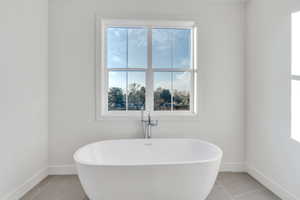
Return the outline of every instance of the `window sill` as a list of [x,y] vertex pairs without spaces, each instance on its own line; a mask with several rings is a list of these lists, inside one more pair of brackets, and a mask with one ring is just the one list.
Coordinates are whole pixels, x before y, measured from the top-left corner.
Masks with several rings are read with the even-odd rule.
[[[151,116],[153,120],[170,121],[191,121],[198,120],[200,119],[199,114],[195,113],[187,112],[180,112],[178,113],[151,113]],[[126,113],[122,114],[116,113],[108,113],[97,116],[96,119],[98,121],[113,121],[113,120],[117,121],[121,120],[121,121],[125,120],[130,121],[137,121],[141,120],[141,113],[139,112],[137,113]],[[145,112],[145,116],[146,118],[146,114]]]
[[291,136],[290,138],[293,142],[297,142],[299,145],[300,141],[300,136]]

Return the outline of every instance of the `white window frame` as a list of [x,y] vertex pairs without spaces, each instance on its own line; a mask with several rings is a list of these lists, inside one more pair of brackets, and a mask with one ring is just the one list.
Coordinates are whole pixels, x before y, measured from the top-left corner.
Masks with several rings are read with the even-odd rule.
[[[145,71],[146,85],[146,93],[145,97],[146,105],[146,111],[151,111],[151,114],[157,117],[195,117],[198,115],[197,100],[197,37],[197,28],[194,22],[190,21],[161,21],[139,20],[126,20],[104,19],[97,17],[96,24],[96,119],[100,120],[119,117],[121,118],[136,117],[141,117],[141,111],[108,111],[108,98],[107,94],[108,88],[108,71]],[[143,69],[139,68],[118,68],[108,69],[106,66],[106,29],[109,27],[146,28],[150,30],[154,28],[179,28],[190,29],[192,35],[191,39],[192,57],[192,67],[189,69],[173,69],[152,68],[152,36],[151,31],[148,31],[147,60],[148,67]],[[190,106],[190,111],[154,111],[153,108],[154,104],[153,97],[153,76],[154,72],[191,72],[191,83]]]
[[[300,135],[299,130],[296,130],[295,125],[299,123],[298,119],[294,119],[293,113],[295,108],[293,107],[295,102],[293,100],[293,96],[295,95],[293,92],[293,82],[295,81],[300,82],[300,75],[296,74],[294,74],[293,69],[294,68],[299,68],[299,60],[297,59],[299,56],[299,45],[298,47],[299,41],[299,37],[298,35],[300,27],[298,27],[299,22],[298,22],[300,15],[300,11],[292,13],[291,18],[291,70],[290,93],[291,91],[290,98],[290,117],[291,139],[300,142]],[[299,113],[299,110],[295,111]],[[297,21],[293,21],[297,19]],[[299,103],[298,101],[297,104]]]

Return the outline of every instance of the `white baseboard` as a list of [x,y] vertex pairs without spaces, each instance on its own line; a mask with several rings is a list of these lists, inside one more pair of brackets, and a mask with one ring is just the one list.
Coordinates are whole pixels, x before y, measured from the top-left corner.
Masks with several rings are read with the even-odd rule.
[[235,163],[222,163],[220,169],[221,172],[245,172],[245,164],[243,163],[237,162],[233,162]]
[[2,200],[18,200],[34,187],[44,179],[48,176],[48,168],[45,168],[41,170],[34,175],[23,183],[23,184],[16,188],[15,190],[4,196]]
[[246,170],[248,174],[249,174],[263,185],[283,200],[295,200],[299,199],[294,195],[292,194],[279,184],[270,178],[267,177],[261,172],[255,168],[249,166],[248,165]]
[[75,165],[69,164],[71,165],[50,165],[48,168],[48,174],[51,175],[73,175],[77,174],[77,171]]
[[[77,171],[75,165],[69,164],[71,165],[55,165],[49,166],[48,173],[49,171],[49,175],[72,175],[77,174]],[[223,163],[220,168],[220,171],[223,172],[245,172],[245,167],[244,163]]]

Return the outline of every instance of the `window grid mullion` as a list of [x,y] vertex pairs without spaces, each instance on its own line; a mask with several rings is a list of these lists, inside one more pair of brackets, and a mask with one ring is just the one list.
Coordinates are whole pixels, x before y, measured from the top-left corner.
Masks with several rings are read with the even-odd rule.
[[190,43],[191,47],[190,45],[191,58],[190,62],[192,66],[191,80],[190,85],[191,83],[190,94],[190,110],[191,112],[195,112],[196,110],[196,105],[195,106],[196,100],[195,96],[197,92],[197,81],[196,74],[197,76],[196,58],[195,54],[197,54],[197,51],[195,43],[197,42],[196,37],[196,30],[194,27],[191,31],[190,39],[191,37]]
[[153,70],[156,72],[192,72],[196,71],[190,68],[177,68],[179,69],[175,68],[154,68]]
[[144,68],[107,68],[108,71],[123,71],[127,72],[128,70],[128,72],[133,71],[138,71],[143,72],[148,71]]
[[[128,71],[126,71],[126,98],[125,102],[126,100],[125,106],[126,104],[126,111],[128,111]],[[126,35],[126,65],[128,69],[128,49],[129,51],[128,46],[128,30],[127,28]]]
[[126,73],[126,105],[125,103],[126,107],[126,111],[128,111],[128,70]]
[[[196,72],[196,70],[190,69],[180,69],[164,68],[153,68],[151,69],[155,72]],[[124,72],[129,71],[127,72],[134,71],[138,71],[145,72],[148,70],[144,68],[107,68],[107,71],[126,71]],[[300,78],[300,76],[295,76],[296,78],[294,79]]]
[[173,101],[174,94],[173,81],[173,72],[171,72],[171,113],[174,109],[173,104],[174,99]]
[[[171,68],[174,68],[174,34],[172,31],[170,35],[169,33],[171,48]],[[173,98],[174,94],[173,85],[173,72],[171,72],[171,112],[172,112],[174,108],[173,107]]]
[[154,85],[153,78],[154,74],[152,66],[152,27],[150,26],[148,27],[147,38],[147,61],[146,80],[146,97],[145,101],[146,105],[145,109],[149,111],[154,111],[154,105],[153,107],[154,101],[154,95],[153,97],[154,89],[153,90]]

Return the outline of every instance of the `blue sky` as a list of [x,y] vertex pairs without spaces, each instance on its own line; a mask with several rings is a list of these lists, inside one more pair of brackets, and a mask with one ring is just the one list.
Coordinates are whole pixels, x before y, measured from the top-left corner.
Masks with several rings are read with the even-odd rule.
[[[125,68],[129,67],[140,68],[147,68],[147,29],[141,28],[107,28],[107,68]],[[190,49],[191,39],[190,37],[191,33],[189,29],[152,29],[152,53],[153,57],[152,62],[153,68],[181,68],[190,67]],[[179,80],[174,82],[174,89],[176,88],[180,90],[188,90],[190,86],[190,73],[177,72],[173,74],[173,80]],[[110,72],[109,78],[110,80],[110,87],[120,87],[124,89],[126,88],[126,72]],[[154,75],[155,83],[154,88],[159,87],[170,88],[172,73],[168,72],[161,72]],[[128,80],[129,84],[134,82],[145,86],[145,76],[144,72],[128,72]]]

